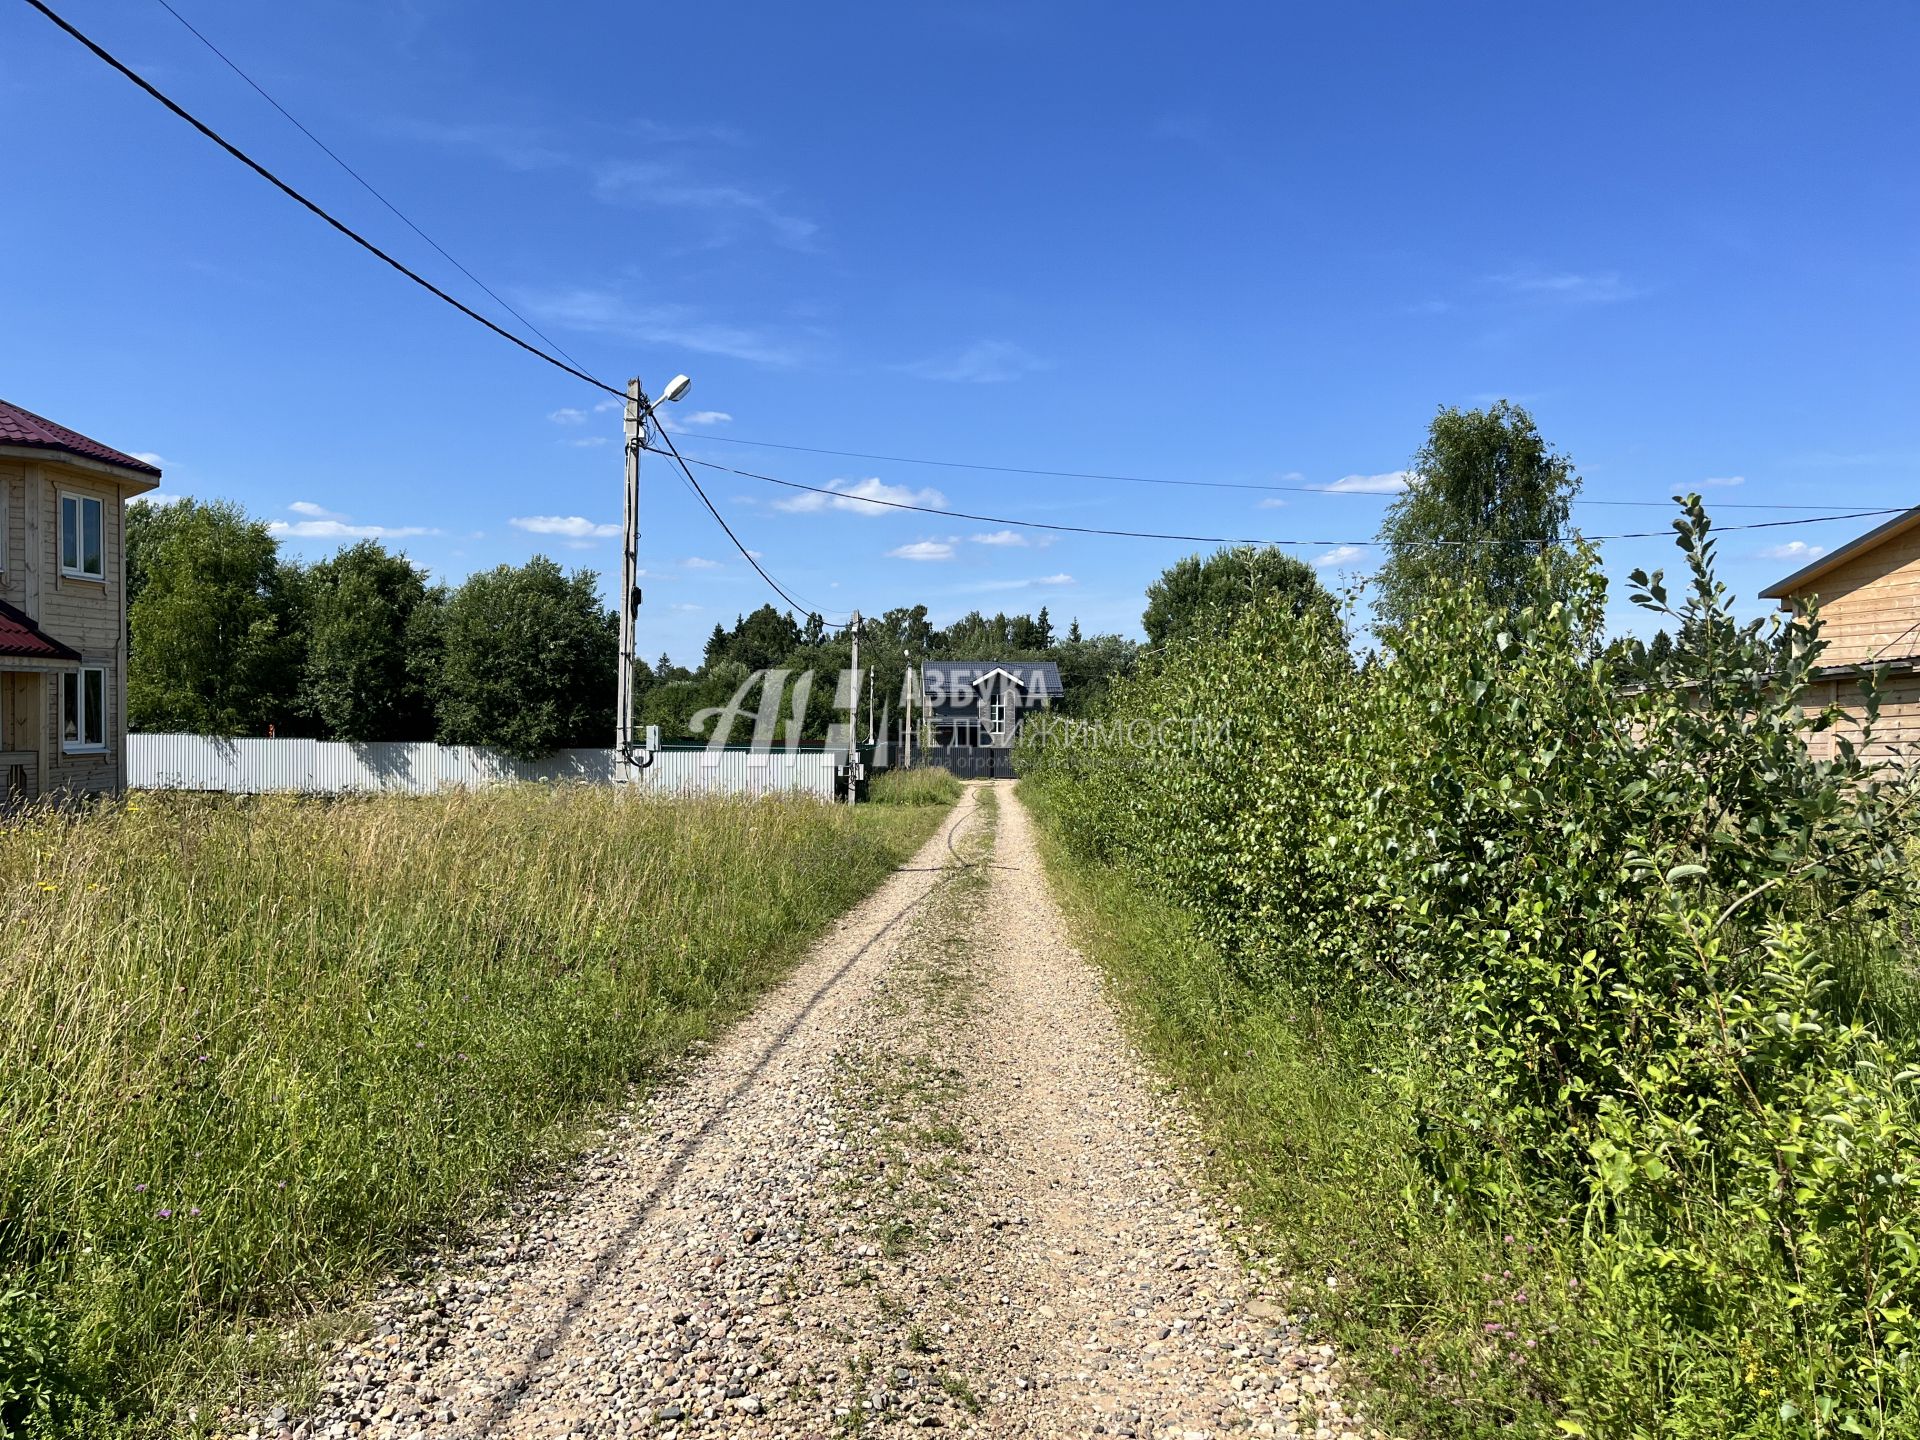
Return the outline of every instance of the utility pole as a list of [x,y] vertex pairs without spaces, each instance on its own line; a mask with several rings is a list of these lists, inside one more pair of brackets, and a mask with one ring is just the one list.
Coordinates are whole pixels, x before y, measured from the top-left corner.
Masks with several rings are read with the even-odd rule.
[[640,379],[634,378],[628,382],[624,417],[625,463],[621,577],[618,594],[619,616],[616,716],[616,754],[617,780],[622,783],[634,782],[635,720],[634,672],[637,612],[642,599],[636,570],[639,533],[639,459],[647,440],[647,409]]
[[863,618],[857,609],[852,613],[848,629],[852,644],[852,683],[849,694],[850,703],[849,722],[847,731],[849,750],[847,771],[849,804],[856,799],[860,763],[857,720],[858,704],[858,685],[860,673],[859,651]]
[[914,678],[912,654],[910,650],[903,652],[907,661],[906,698],[902,720],[904,749],[904,767],[911,768],[912,763],[912,731],[914,724]]

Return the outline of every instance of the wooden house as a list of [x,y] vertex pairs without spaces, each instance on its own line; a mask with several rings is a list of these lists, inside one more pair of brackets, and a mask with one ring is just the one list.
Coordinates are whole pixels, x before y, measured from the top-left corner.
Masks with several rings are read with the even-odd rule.
[[158,487],[158,467],[0,400],[0,805],[48,795],[119,792],[125,785],[126,615],[124,513],[127,500]]
[[[1871,756],[1907,761],[1920,754],[1920,507],[1916,507],[1838,548],[1763,590],[1761,596],[1778,601],[1780,609],[1801,614],[1816,600],[1826,646],[1807,702],[1811,707],[1836,703],[1857,712],[1862,704],[1858,681],[1870,670],[1885,672],[1880,718],[1868,750]],[[1830,754],[1833,735],[1816,738],[1816,744]]]

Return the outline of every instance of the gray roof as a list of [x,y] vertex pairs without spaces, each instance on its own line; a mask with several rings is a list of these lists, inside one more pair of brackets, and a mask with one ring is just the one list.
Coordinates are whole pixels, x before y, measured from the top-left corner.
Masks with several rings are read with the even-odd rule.
[[1006,672],[1028,696],[1043,695],[1050,699],[1060,697],[1064,692],[1057,664],[1044,661],[1010,660],[1005,661],[984,660],[980,661],[927,661],[921,667],[921,683],[949,694],[964,685],[970,687],[996,670]]

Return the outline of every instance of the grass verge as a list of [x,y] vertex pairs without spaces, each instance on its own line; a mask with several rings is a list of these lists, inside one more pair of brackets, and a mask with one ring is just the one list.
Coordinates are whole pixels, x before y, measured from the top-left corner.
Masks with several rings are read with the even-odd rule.
[[1440,1435],[1556,1434],[1554,1393],[1547,1380],[1562,1349],[1578,1339],[1561,1251],[1536,1227],[1516,1223],[1513,1233],[1468,1221],[1429,1201],[1431,1187],[1409,1150],[1411,1101],[1383,1077],[1403,1072],[1381,1061],[1403,1037],[1350,1015],[1337,1020],[1306,997],[1284,988],[1257,992],[1239,985],[1183,913],[1116,870],[1073,853],[1043,799],[1024,787],[1020,795],[1039,821],[1041,855],[1078,948],[1112,978],[1135,1036],[1157,1068],[1181,1087],[1209,1135],[1214,1176],[1242,1209],[1249,1228],[1240,1233],[1275,1269],[1312,1325],[1340,1344],[1370,1420],[1400,1433]]
[[513,1177],[562,1155],[590,1119],[746,1006],[836,916],[872,889],[935,829],[937,810],[790,803],[617,798],[603,789],[527,787],[431,798],[306,799],[145,796],[83,814],[37,814],[0,829],[0,1433],[158,1431],[261,1359],[244,1339],[338,1297],[344,1285],[393,1265],[435,1230],[475,1214]]
[[963,787],[950,771],[940,767],[923,766],[911,768],[887,770],[874,777],[869,788],[869,802],[878,805],[903,806],[948,806],[959,798]]

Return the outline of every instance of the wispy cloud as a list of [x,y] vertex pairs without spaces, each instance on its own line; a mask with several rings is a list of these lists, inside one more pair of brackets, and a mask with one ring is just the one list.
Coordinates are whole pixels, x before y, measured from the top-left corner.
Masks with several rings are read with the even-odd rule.
[[1362,554],[1364,547],[1352,545],[1339,545],[1314,558],[1311,563],[1317,568],[1335,567],[1343,564]]
[[1289,503],[1285,498],[1277,497],[1262,498],[1257,503],[1257,508],[1266,509],[1276,509],[1286,507]]
[[586,333],[603,334],[652,345],[673,347],[776,366],[792,365],[802,359],[802,347],[752,328],[715,321],[681,305],[639,305],[604,289],[578,288],[523,296],[524,304],[541,320]]
[[727,183],[710,183],[689,178],[674,165],[650,161],[609,161],[594,167],[592,184],[594,196],[608,203],[698,212],[719,219],[743,222],[764,228],[779,244],[798,249],[809,249],[820,227],[813,221],[782,209],[773,193]]
[[289,504],[287,508],[294,513],[310,519],[331,520],[347,520],[347,516],[341,513],[332,511],[313,502],[302,500],[298,500]]
[[900,366],[905,372],[927,380],[958,383],[1004,383],[1050,368],[1052,363],[1011,342],[996,340],[979,340],[955,353],[928,357]]
[[702,410],[681,414],[663,406],[655,412],[665,429],[678,433],[729,423],[734,419],[730,413],[716,410]]
[[334,520],[307,520],[292,522],[274,520],[267,523],[270,533],[281,537],[333,539],[394,539],[441,534],[439,530],[432,527],[363,525]]
[[310,539],[394,539],[441,534],[440,529],[415,525],[391,526],[353,523],[349,516],[305,499],[289,503],[287,509],[302,518],[293,522],[277,519],[268,522],[268,531],[277,537]]
[[580,516],[537,515],[509,518],[509,525],[532,534],[556,536],[577,540],[615,537],[621,532],[617,523],[597,523]]
[[701,556],[691,556],[680,561],[683,567],[690,570],[708,570],[721,568],[719,562]]
[[831,496],[813,492],[797,492],[792,497],[773,501],[774,508],[791,513],[809,513],[831,509],[872,516],[889,514],[889,505],[870,502],[889,502],[893,505],[914,505],[943,510],[947,503],[944,494],[936,489],[889,485],[874,476],[855,482],[834,481],[827,487],[837,492]]
[[1771,560],[1809,562],[1827,553],[1827,547],[1796,540],[1758,551],[1759,557]]
[[570,406],[560,408],[550,412],[547,418],[553,423],[568,426],[583,424],[588,418],[586,410]]
[[575,437],[566,440],[565,444],[574,448],[596,448],[612,444],[612,437],[604,435],[588,435]]
[[1700,483],[1703,487],[1728,488],[1740,486],[1745,483],[1745,476],[1730,476],[1728,477],[1716,477],[1703,479]]
[[943,561],[953,559],[955,551],[952,544],[941,541],[923,540],[900,546],[887,552],[888,557],[914,561]]
[[1012,529],[1000,530],[973,534],[966,537],[971,543],[997,547],[1029,547],[1050,543],[1052,536],[1034,536]]
[[1413,475],[1408,471],[1396,471],[1372,475],[1350,474],[1326,485],[1310,487],[1328,493],[1369,494],[1397,494],[1407,490]]
[[1641,292],[1615,271],[1582,272],[1570,271],[1553,271],[1525,267],[1487,277],[1491,282],[1518,296],[1570,304],[1598,304],[1613,303],[1637,298]]
[[163,470],[173,468],[174,462],[168,460],[154,452],[130,452],[133,458],[155,467]]
[[987,593],[1049,588],[1063,588],[1077,583],[1073,575],[1063,572],[1046,576],[1026,578],[983,581],[960,587],[961,591],[967,593]]

